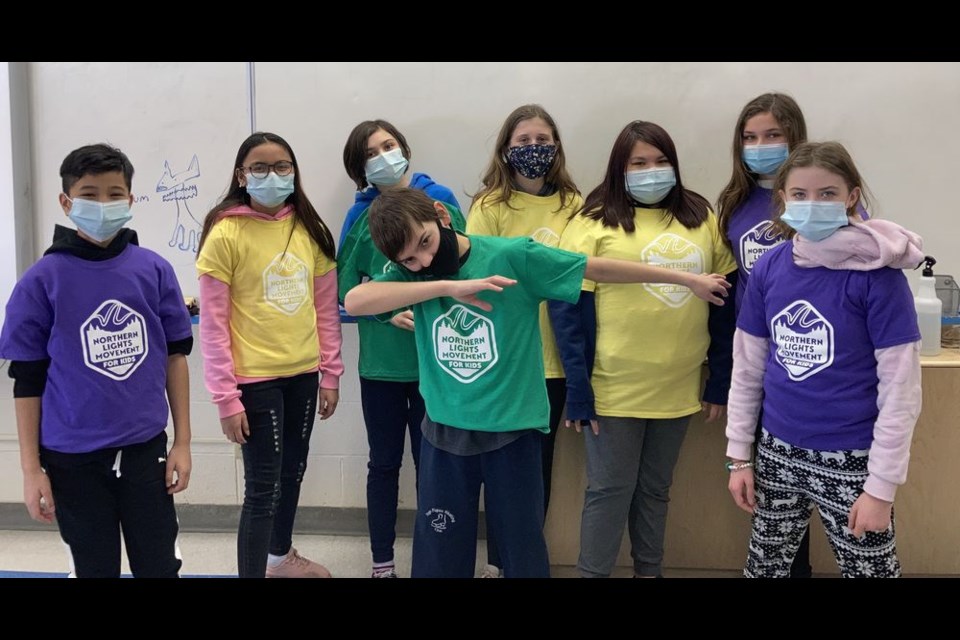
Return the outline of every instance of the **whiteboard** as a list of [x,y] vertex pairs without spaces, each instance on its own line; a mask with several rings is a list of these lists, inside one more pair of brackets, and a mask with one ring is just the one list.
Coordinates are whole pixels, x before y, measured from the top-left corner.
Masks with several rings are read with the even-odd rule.
[[247,62],[147,62],[127,63],[105,62],[39,62],[30,64],[31,124],[33,133],[36,227],[35,245],[37,259],[50,244],[55,223],[73,227],[56,200],[62,188],[58,167],[69,152],[82,145],[105,142],[121,149],[130,159],[134,167],[132,191],[135,198],[129,227],[137,231],[140,245],[155,251],[173,264],[185,297],[198,294],[195,260],[196,245],[204,216],[227,189],[238,145],[251,132]]
[[925,251],[938,257],[938,272],[960,276],[960,223],[953,211],[960,145],[960,63],[888,62],[717,62],[571,63],[527,62],[505,63],[451,62],[384,63],[380,62],[256,62],[256,126],[287,138],[297,154],[305,189],[336,237],[355,190],[342,165],[342,148],[351,129],[362,120],[381,118],[390,121],[405,134],[412,150],[411,170],[423,172],[452,189],[465,207],[478,187],[502,121],[516,107],[529,102],[541,103],[558,123],[572,176],[584,194],[600,183],[614,138],[627,123],[638,118],[663,125],[676,142],[684,184],[714,202],[731,174],[731,136],[740,110],[747,101],[764,92],[779,91],[792,95],[803,109],[811,140],[835,139],[847,146],[874,196],[873,214],[901,223],[925,237]]

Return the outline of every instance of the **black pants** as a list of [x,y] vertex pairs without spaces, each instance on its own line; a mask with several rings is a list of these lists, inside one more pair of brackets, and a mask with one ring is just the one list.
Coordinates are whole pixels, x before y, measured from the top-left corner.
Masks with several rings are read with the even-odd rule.
[[[541,434],[542,471],[544,492],[544,513],[546,514],[549,504],[551,493],[552,470],[556,436],[559,428],[559,424],[565,405],[567,391],[565,378],[547,378],[546,383],[549,405],[549,423],[550,433]],[[502,564],[498,550],[495,536],[488,525],[487,530],[487,563],[502,568]]]
[[[809,549],[810,543],[809,526],[804,533],[790,569],[790,578],[812,578],[812,567],[810,563]],[[761,407],[758,417],[755,435],[754,450],[755,453],[762,436],[762,430],[763,412]]]
[[51,482],[59,530],[70,556],[72,574],[79,578],[117,578],[121,571],[121,532],[132,574],[136,577],[157,578],[177,578],[182,564],[177,543],[179,528],[172,494],[168,494],[165,481],[167,435],[163,431],[148,442],[117,448],[110,448],[82,454],[67,454],[41,448],[41,462]]

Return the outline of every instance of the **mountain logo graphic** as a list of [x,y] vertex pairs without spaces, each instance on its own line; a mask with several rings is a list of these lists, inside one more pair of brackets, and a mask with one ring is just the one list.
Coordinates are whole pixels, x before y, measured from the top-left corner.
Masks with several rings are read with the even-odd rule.
[[498,352],[493,323],[487,318],[478,314],[464,306],[457,304],[434,321],[432,329],[432,337],[435,350],[435,360],[442,370],[460,382],[468,384],[478,379],[492,368],[498,360]]
[[765,220],[759,223],[746,232],[740,239],[739,246],[741,262],[745,271],[749,274],[758,259],[768,251],[782,242],[783,238],[775,229],[773,221]]
[[[666,268],[694,273],[704,273],[705,257],[701,248],[688,240],[672,233],[663,233],[641,250],[641,259],[649,264]],[[653,296],[672,308],[680,308],[694,296],[688,287],[662,283],[646,283],[642,286]]]
[[543,245],[550,247],[558,247],[560,239],[560,237],[556,232],[549,228],[545,227],[541,227],[532,232],[530,236],[533,240]]
[[833,364],[834,356],[834,329],[828,320],[807,300],[796,300],[770,319],[771,334],[776,345],[775,359],[787,372],[790,379],[794,381],[802,381],[824,370]]
[[144,317],[121,302],[113,299],[104,302],[81,324],[80,331],[85,366],[114,380],[120,381],[129,378],[143,362],[148,354],[149,344]]
[[308,292],[308,287],[312,285],[308,276],[310,272],[306,264],[296,256],[288,252],[278,254],[263,272],[263,283],[264,299],[267,303],[288,315],[292,315],[309,299]]

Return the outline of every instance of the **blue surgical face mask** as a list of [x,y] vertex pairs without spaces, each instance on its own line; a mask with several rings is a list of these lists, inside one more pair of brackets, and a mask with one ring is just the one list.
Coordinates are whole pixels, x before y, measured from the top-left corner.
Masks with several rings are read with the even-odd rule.
[[786,201],[785,210],[780,219],[794,229],[805,239],[815,242],[821,241],[831,235],[840,228],[849,224],[846,204],[841,201]]
[[507,162],[521,175],[529,179],[537,179],[546,175],[549,171],[556,156],[557,146],[552,144],[530,144],[511,148],[507,152]]
[[119,200],[104,203],[80,198],[66,198],[71,201],[71,208],[68,216],[80,231],[97,242],[104,242],[113,237],[132,217],[128,200]]
[[633,199],[644,204],[652,205],[662,201],[676,184],[676,175],[673,167],[667,167],[626,172],[626,189]]
[[403,155],[401,148],[397,148],[369,159],[366,164],[365,175],[367,182],[376,186],[392,186],[398,184],[408,167],[408,161]]
[[789,155],[789,149],[787,144],[783,143],[781,144],[759,145],[743,146],[742,159],[751,172],[763,175],[773,175],[785,161]]
[[246,190],[249,196],[265,207],[270,208],[280,206],[294,191],[294,173],[281,177],[271,170],[265,178],[258,178],[250,174],[246,175],[247,182]]

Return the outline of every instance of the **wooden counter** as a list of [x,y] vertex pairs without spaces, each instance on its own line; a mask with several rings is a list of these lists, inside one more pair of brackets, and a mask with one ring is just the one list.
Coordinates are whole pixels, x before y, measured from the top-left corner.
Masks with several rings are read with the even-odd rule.
[[[960,350],[946,350],[937,356],[923,359],[923,409],[914,433],[907,483],[898,490],[895,508],[899,556],[905,574],[960,574]],[[742,569],[750,532],[750,516],[736,507],[727,490],[724,423],[705,424],[699,414],[692,419],[675,473],[666,533],[665,568]],[[579,527],[585,485],[583,434],[562,427],[557,437],[551,502],[545,529],[552,564],[575,565],[579,552]],[[811,560],[815,573],[840,573],[816,515],[811,520]],[[626,534],[617,565],[632,566]]]

